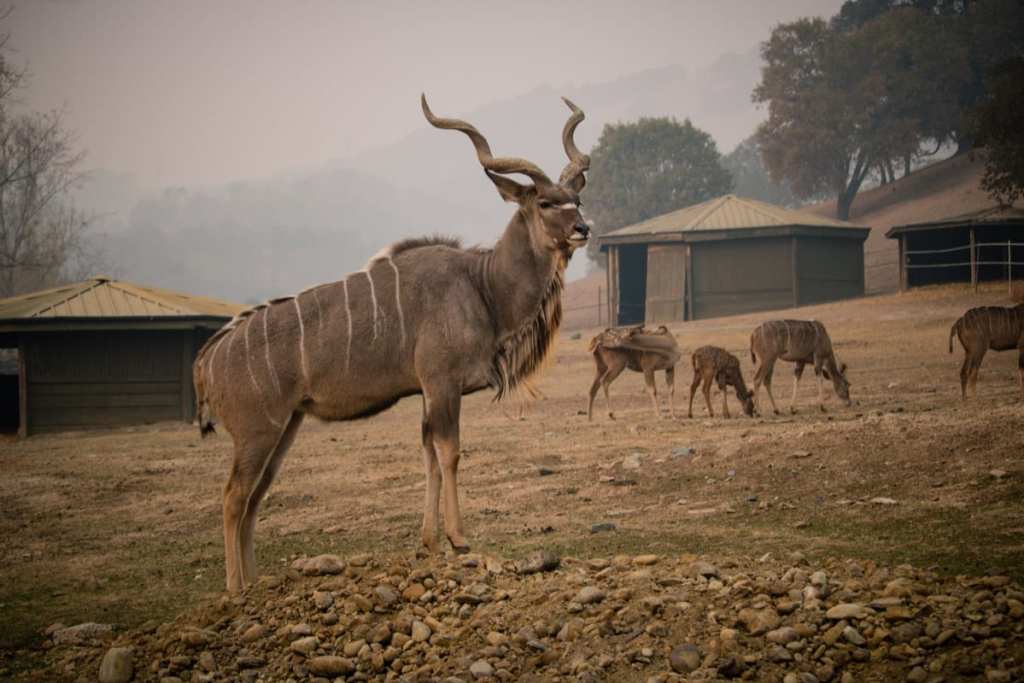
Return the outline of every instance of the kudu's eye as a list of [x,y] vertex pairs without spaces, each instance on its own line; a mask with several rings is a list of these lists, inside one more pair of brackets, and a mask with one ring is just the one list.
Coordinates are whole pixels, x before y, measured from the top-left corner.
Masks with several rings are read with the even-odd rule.
[[546,200],[540,200],[538,203],[539,207],[543,209],[550,209],[553,205],[550,201]]

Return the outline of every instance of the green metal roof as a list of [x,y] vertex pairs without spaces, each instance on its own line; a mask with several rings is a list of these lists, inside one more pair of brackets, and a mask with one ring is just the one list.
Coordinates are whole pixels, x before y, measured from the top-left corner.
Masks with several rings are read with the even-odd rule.
[[729,194],[649,219],[645,221],[611,232],[601,238],[647,235],[653,236],[693,232],[743,230],[778,227],[807,227],[862,231],[868,228],[843,221],[827,218],[808,212],[783,208],[764,202]]
[[904,232],[928,229],[937,229],[963,227],[971,226],[982,227],[986,225],[1018,225],[1024,222],[1024,208],[1018,208],[1010,206],[994,206],[980,210],[952,217],[932,221],[894,226],[886,233],[886,237],[893,238]]
[[33,319],[59,318],[92,319],[173,318],[219,317],[231,318],[244,309],[242,305],[208,297],[190,295],[168,290],[115,280],[105,276],[95,276],[87,280],[0,300],[0,321],[27,321]]

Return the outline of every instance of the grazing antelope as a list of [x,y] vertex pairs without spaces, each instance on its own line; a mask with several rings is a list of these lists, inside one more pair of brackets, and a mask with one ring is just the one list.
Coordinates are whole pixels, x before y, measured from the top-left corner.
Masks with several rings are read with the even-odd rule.
[[[464,249],[452,238],[409,239],[389,246],[372,258],[363,269],[345,278],[246,310],[211,337],[198,354],[193,369],[201,434],[212,432],[214,414],[233,437],[234,457],[223,504],[227,589],[238,590],[257,579],[253,537],[259,508],[306,414],[333,421],[367,417],[387,409],[405,396],[422,395],[422,446],[427,481],[421,540],[426,549],[436,553],[440,498],[443,491],[445,533],[455,552],[468,552],[457,495],[457,471],[460,455],[459,424],[461,396],[491,387],[499,399],[513,391],[541,365],[560,323],[564,270],[574,250],[586,244],[591,230],[580,212],[579,192],[583,189],[590,158],[578,151],[572,136],[585,114],[566,99],[571,113],[561,135],[569,161],[556,184],[536,165],[524,159],[494,157],[484,136],[468,122],[436,117],[422,98],[425,119],[436,128],[460,131],[470,138],[480,164],[502,198],[518,206],[499,241],[490,249]],[[533,181],[523,185],[507,175],[523,174]]]
[[723,395],[723,413],[726,418],[730,418],[727,400],[729,386],[733,387],[746,416],[754,416],[753,394],[747,388],[742,375],[739,359],[734,355],[721,348],[713,346],[703,346],[694,351],[691,358],[694,374],[690,394],[688,417],[693,418],[692,407],[697,387],[703,383],[702,390],[710,417],[714,417],[710,396],[712,381],[716,382]]
[[795,404],[799,381],[807,364],[813,364],[818,381],[818,400],[821,411],[825,413],[823,386],[823,377],[832,381],[836,393],[848,407],[851,403],[849,396],[849,383],[846,378],[846,363],[839,364],[836,359],[829,336],[823,324],[818,321],[781,320],[766,322],[755,329],[751,336],[751,360],[756,364],[761,358],[754,377],[754,399],[756,404],[760,385],[764,383],[775,414],[779,414],[771,389],[774,364],[779,359],[795,363],[793,390],[790,409],[791,413],[795,413]]
[[603,387],[609,418],[615,419],[610,403],[609,386],[626,368],[644,374],[645,383],[653,405],[655,416],[660,417],[654,372],[664,369],[669,396],[669,413],[674,418],[674,372],[681,355],[675,338],[664,325],[652,331],[638,326],[624,329],[609,328],[591,340],[589,347],[595,361],[596,375],[589,392],[588,420],[592,419],[592,408],[599,387]]
[[1001,351],[1017,349],[1019,353],[1018,367],[1022,396],[1024,400],[1024,303],[1011,307],[978,307],[970,309],[954,323],[950,330],[949,343],[949,352],[953,353],[953,337],[957,336],[966,353],[960,373],[962,399],[966,400],[968,383],[972,394],[976,396],[976,386],[978,374],[983,358],[988,350]]

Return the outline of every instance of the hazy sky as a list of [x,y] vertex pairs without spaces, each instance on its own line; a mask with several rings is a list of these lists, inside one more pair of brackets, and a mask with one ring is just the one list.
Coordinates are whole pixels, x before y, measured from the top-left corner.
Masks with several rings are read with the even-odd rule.
[[196,184],[267,175],[282,170],[313,167],[372,145],[393,142],[423,123],[417,97],[425,89],[437,112],[457,114],[541,86],[599,82],[650,67],[678,64],[700,66],[727,52],[746,52],[768,36],[772,25],[804,15],[834,15],[842,0],[658,0],[645,2],[541,1],[537,0],[402,2],[168,0],[164,1],[16,0],[6,24],[15,60],[28,64],[33,76],[23,101],[34,109],[63,108],[88,155],[87,166],[136,174],[144,184]]

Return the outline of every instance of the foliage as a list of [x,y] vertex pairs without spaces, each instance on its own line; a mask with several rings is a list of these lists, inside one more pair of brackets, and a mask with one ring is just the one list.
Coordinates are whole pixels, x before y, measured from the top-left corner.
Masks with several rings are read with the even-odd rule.
[[[591,165],[587,186],[584,192],[585,212],[593,221],[595,234],[599,235],[727,193],[732,189],[732,178],[721,162],[721,157],[711,136],[693,125],[688,119],[681,123],[672,118],[641,118],[638,122],[606,125],[597,144],[591,152]],[[588,255],[594,262],[603,261],[597,247],[597,240],[592,240],[588,247]]]
[[865,179],[875,169],[891,177],[893,164],[900,161],[908,171],[913,159],[927,152],[927,147],[948,138],[959,115],[956,91],[947,84],[961,82],[967,72],[967,52],[953,40],[953,30],[947,19],[909,6],[886,12],[853,29],[840,30],[820,19],[803,19],[777,26],[761,50],[764,63],[762,79],[752,94],[755,102],[768,104],[769,119],[758,128],[757,137],[767,169],[774,180],[788,183],[798,197],[807,198],[824,194],[837,197],[837,217],[848,219],[850,206]]
[[69,192],[82,176],[78,170],[83,155],[76,150],[73,137],[65,128],[60,112],[13,114],[9,107],[25,81],[25,72],[14,68],[4,52],[4,41],[0,40],[0,297],[12,296],[21,292],[55,284],[64,279],[81,275],[78,269],[92,265],[85,238],[89,220],[69,201]]
[[734,192],[739,196],[751,198],[790,208],[798,207],[801,202],[787,185],[774,182],[763,165],[761,150],[754,134],[738,144],[734,150],[723,157],[722,164],[732,174],[734,181]]
[[1017,57],[1006,62],[992,71],[991,97],[978,108],[975,131],[978,144],[986,148],[986,166],[981,185],[999,204],[1010,205],[1024,196],[1024,86],[1024,57]]

